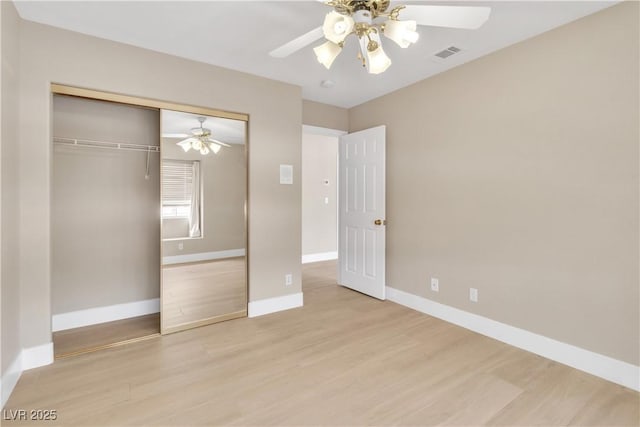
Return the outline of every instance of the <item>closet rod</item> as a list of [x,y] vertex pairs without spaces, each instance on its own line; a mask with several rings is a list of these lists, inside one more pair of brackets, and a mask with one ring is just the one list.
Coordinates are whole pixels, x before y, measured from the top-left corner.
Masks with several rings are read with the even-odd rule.
[[133,151],[152,153],[160,153],[160,146],[113,142],[105,141],[88,140],[56,137],[53,138],[53,143],[59,145],[66,145],[90,148],[96,148],[111,149]]

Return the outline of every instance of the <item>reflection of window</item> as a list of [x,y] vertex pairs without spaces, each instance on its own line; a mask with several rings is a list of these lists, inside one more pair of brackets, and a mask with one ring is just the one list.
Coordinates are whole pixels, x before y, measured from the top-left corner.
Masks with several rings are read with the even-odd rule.
[[182,218],[189,219],[191,214],[193,187],[193,165],[198,161],[187,161],[163,159],[162,164],[162,218]]

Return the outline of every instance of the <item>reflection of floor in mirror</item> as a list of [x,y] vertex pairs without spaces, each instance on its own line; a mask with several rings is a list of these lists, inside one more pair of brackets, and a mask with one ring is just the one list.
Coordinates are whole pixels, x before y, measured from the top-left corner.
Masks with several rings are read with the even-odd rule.
[[114,321],[56,332],[53,333],[54,353],[56,358],[64,357],[70,355],[98,349],[118,343],[149,336],[160,333],[160,315],[157,313],[148,315]]
[[217,316],[245,310],[247,306],[245,275],[245,257],[235,257],[223,259],[193,263],[163,266],[163,290],[162,307],[164,327],[168,328]]

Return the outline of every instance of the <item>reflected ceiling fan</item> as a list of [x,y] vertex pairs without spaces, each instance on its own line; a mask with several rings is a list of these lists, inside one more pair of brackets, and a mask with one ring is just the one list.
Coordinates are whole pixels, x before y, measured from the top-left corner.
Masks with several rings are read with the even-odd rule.
[[164,134],[163,137],[172,138],[186,138],[176,143],[186,152],[192,149],[199,151],[203,155],[207,155],[211,150],[215,155],[219,152],[222,146],[226,147],[230,147],[230,145],[215,139],[211,138],[212,133],[211,130],[203,127],[206,117],[198,117],[197,119],[200,124],[199,127],[190,129],[191,135],[185,134]]
[[469,6],[418,5],[399,5],[389,9],[391,0],[332,0],[323,2],[334,9],[326,15],[323,26],[314,29],[281,46],[270,52],[271,57],[284,58],[320,39],[324,36],[327,41],[323,44],[314,48],[318,61],[328,69],[342,50],[347,36],[353,34],[357,37],[359,44],[358,58],[370,74],[378,74],[383,72],[391,65],[391,61],[385,53],[382,47],[381,35],[385,35],[401,47],[406,48],[418,40],[417,25],[433,26],[466,29],[477,29],[487,21],[491,11],[491,7]]

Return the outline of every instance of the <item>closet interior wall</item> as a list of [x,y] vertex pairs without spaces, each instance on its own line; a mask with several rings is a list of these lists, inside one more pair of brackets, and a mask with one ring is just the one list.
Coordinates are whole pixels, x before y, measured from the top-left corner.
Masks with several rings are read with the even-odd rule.
[[[159,154],[119,149],[95,148],[54,144],[52,194],[52,304],[53,326],[56,331],[56,317],[88,309],[103,308],[107,311],[122,304],[135,303],[159,305],[160,289],[160,199]],[[159,110],[54,94],[53,99],[53,137],[158,146],[160,139]]]

